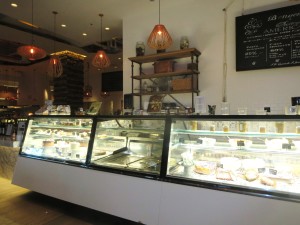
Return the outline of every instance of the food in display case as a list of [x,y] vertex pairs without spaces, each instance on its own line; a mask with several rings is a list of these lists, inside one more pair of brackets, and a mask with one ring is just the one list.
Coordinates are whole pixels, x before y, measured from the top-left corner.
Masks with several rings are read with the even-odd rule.
[[[243,116],[243,121],[248,130],[240,129],[240,122],[238,118],[230,120],[216,119],[215,120],[199,118],[197,130],[189,125],[191,120],[195,121],[195,119],[181,118],[172,118],[167,171],[167,177],[174,178],[213,185],[219,184],[223,186],[255,190],[260,190],[280,194],[292,194],[300,195],[300,136],[296,131],[296,127],[299,126],[300,122],[295,119],[286,120],[274,119],[254,119],[248,120]],[[190,165],[185,165],[184,155],[190,155]],[[260,129],[263,125],[265,129],[263,133]],[[228,130],[224,131],[224,126],[228,126]],[[278,124],[280,124],[280,131],[278,131]],[[187,167],[193,168],[190,171]],[[215,127],[212,131],[211,127]]]
[[97,120],[95,139],[93,144],[93,148],[91,161],[91,165],[95,167],[100,167],[114,168],[147,173],[158,175],[160,174],[161,161],[163,146],[163,141],[165,125],[165,119],[117,119],[103,120]]
[[29,119],[25,138],[22,146],[21,153],[23,155],[27,155],[40,158],[45,158],[53,160],[85,163],[92,126],[92,118],[83,118],[61,117],[33,117]]

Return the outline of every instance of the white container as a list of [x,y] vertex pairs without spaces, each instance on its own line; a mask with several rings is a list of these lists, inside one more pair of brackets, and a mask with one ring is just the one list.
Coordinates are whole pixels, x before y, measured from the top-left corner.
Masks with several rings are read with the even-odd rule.
[[216,141],[216,139],[212,138],[199,138],[200,141],[201,139],[202,144],[201,142],[201,146],[206,147],[213,147],[215,145]]
[[273,139],[269,140],[267,139],[265,140],[265,144],[267,147],[267,149],[274,150],[281,150],[282,148],[282,144],[287,144],[288,142],[288,140],[283,138],[281,139]]

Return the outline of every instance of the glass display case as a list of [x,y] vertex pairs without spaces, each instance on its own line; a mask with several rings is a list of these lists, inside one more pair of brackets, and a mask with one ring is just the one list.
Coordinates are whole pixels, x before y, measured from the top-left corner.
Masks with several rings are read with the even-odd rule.
[[20,154],[38,158],[42,158],[50,160],[79,163],[85,163],[92,130],[93,118],[81,117],[51,116],[46,117],[40,116],[38,117],[33,117],[29,118],[25,136]]
[[298,116],[284,116],[286,117],[275,116],[230,116],[174,118],[171,119],[171,125],[169,149],[167,172],[166,177],[182,180],[192,183],[204,184],[208,187],[222,187],[228,190],[243,191],[250,193],[273,195],[280,197],[290,197],[291,195],[300,198],[300,121]]
[[115,116],[35,116],[29,118],[25,135],[20,152],[21,156],[71,164],[91,169],[153,179],[157,179],[161,181],[241,193],[251,195],[265,196],[295,201],[300,201],[300,116],[283,116],[269,115],[255,116],[241,115],[213,116],[179,115],[177,116]]
[[90,165],[94,167],[98,167],[116,169],[126,171],[131,171],[159,176],[161,171],[161,166],[163,147],[165,128],[165,118],[156,118],[143,117],[139,118],[98,118],[96,125],[95,136],[91,156]]

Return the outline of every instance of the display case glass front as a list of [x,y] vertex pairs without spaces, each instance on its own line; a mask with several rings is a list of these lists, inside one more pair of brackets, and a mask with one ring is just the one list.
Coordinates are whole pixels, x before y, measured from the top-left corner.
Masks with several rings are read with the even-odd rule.
[[56,117],[52,116],[50,117],[33,117],[29,119],[25,137],[21,150],[21,155],[26,155],[34,157],[42,158],[61,161],[65,161],[79,163],[85,163],[88,149],[93,121],[93,118],[79,117],[75,118],[62,116],[63,117]]
[[106,168],[112,168],[124,171],[132,171],[150,174],[158,176],[160,175],[163,146],[165,127],[165,118],[103,118],[99,118],[97,122],[90,164],[92,166]]
[[211,185],[211,187],[225,187],[226,190],[232,189],[252,193],[272,195],[282,197],[300,197],[300,120],[295,116],[278,117],[266,116],[263,118],[255,116],[250,117],[244,116],[228,117],[224,116],[216,117],[172,118],[167,171],[167,177],[186,181],[192,183],[206,185]]

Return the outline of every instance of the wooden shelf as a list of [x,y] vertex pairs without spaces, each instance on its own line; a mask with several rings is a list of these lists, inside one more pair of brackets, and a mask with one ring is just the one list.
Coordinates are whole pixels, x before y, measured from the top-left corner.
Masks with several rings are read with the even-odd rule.
[[160,95],[167,94],[165,95],[179,94],[190,93],[195,92],[193,93],[198,93],[201,91],[197,90],[178,90],[174,91],[175,90],[171,91],[166,91],[150,92],[145,92],[137,93],[133,93],[134,96],[151,95]]
[[148,55],[128,58],[131,61],[139,64],[153,62],[160,60],[175,59],[187,57],[196,56],[200,56],[201,54],[202,53],[195,48],[187,48],[189,49],[175,50],[177,51],[166,52]]
[[177,76],[186,75],[199,74],[199,71],[195,70],[183,70],[185,71],[170,72],[164,73],[160,73],[144,75],[136,75],[132,77],[133,79],[140,80],[144,79],[159,78],[168,77]]
[[[178,104],[183,107],[187,107],[182,103],[176,99],[175,95],[186,94],[191,94],[191,107],[194,108],[194,95],[199,95],[198,78],[199,73],[200,73],[198,69],[199,59],[201,52],[195,48],[189,48],[187,49],[182,49],[174,51],[160,53],[142,56],[128,58],[132,64],[131,74],[132,88],[132,95],[139,98],[139,106],[142,107],[143,101],[143,96],[158,95],[167,95],[171,98]],[[176,71],[170,72],[159,73],[145,74],[142,67],[142,64],[147,63],[166,60],[182,59],[183,58],[189,58],[190,63],[186,62],[187,67]],[[176,90],[160,91],[151,92],[143,91],[142,87],[142,80],[148,80],[152,81],[155,86],[158,85],[159,81],[164,82],[168,82],[160,79],[156,82],[153,78],[171,78],[175,77],[180,78],[179,75],[187,78],[186,80],[182,79],[183,82],[187,82],[181,87],[184,88],[189,88],[184,90],[177,90],[181,88],[174,82],[180,82],[180,80],[174,79],[171,83],[165,84],[169,87],[173,85]],[[139,75],[134,75],[134,64],[139,64]],[[139,83],[137,89],[134,89],[134,81]],[[192,67],[189,67],[189,64],[196,64]],[[192,83],[190,86],[190,79],[191,78]],[[166,88],[161,90],[167,90]]]

